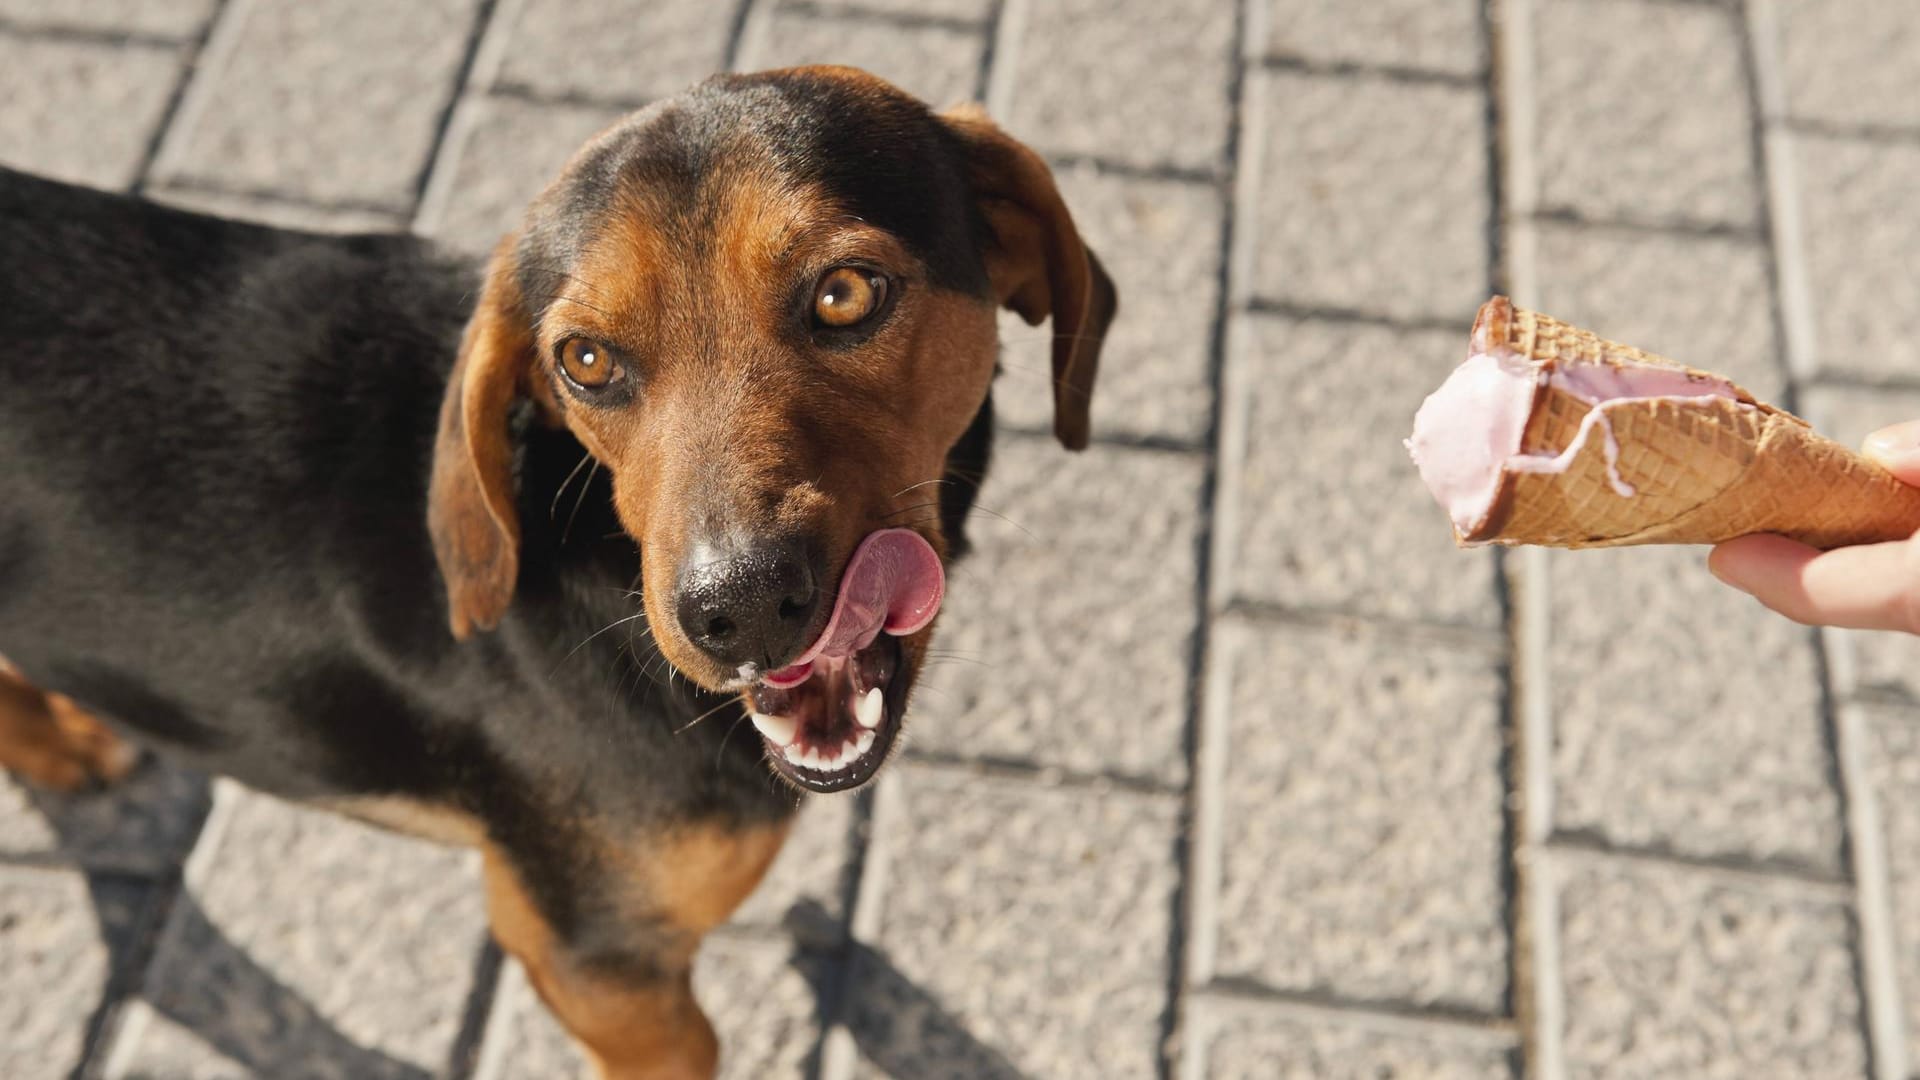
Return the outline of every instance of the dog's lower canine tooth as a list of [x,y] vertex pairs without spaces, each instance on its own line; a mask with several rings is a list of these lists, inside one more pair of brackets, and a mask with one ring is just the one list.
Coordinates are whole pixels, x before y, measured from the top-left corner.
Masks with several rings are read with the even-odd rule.
[[883,692],[878,686],[869,689],[856,705],[856,719],[861,727],[871,730],[877,728],[882,720],[884,711]]
[[752,713],[752,720],[756,729],[771,742],[783,748],[792,743],[797,732],[798,718],[758,713]]

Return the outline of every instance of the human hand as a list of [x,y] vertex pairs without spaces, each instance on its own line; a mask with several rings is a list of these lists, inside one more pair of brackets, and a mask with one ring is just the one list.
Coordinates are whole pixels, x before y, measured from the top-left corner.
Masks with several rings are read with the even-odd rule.
[[[1721,581],[1754,595],[1763,605],[1802,624],[1920,633],[1920,538],[1822,551],[1777,535],[1745,536],[1717,545],[1709,555],[1708,567]],[[1920,487],[1920,419],[1881,429],[1866,438],[1862,452],[1906,483]]]

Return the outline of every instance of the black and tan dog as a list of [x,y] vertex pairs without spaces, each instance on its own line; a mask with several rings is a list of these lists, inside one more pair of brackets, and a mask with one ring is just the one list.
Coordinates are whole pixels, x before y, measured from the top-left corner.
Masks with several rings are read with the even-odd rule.
[[115,776],[128,765],[121,735],[270,792],[482,849],[492,930],[607,1077],[706,1076],[716,1043],[688,988],[695,945],[750,892],[779,847],[801,790],[847,790],[869,780],[894,746],[965,518],[988,460],[998,305],[1052,325],[1056,434],[1070,448],[1085,445],[1097,349],[1115,300],[1039,158],[971,110],[942,114],[851,68],[812,68],[716,79],[634,115],[583,148],[496,251],[483,278],[406,236],[322,237],[224,221],[0,171],[0,655],[0,764],[57,788]]

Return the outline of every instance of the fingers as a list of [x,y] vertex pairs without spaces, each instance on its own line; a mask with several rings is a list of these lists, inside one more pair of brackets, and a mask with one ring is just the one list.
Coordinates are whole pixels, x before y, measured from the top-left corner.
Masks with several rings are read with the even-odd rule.
[[1867,436],[1863,445],[1863,453],[1886,468],[1905,483],[1920,487],[1920,419],[1883,428]]
[[1910,540],[1837,549],[1826,553],[1780,536],[1756,534],[1719,544],[1709,555],[1709,569],[1723,581],[1756,597],[1763,605],[1800,623],[1861,629],[1917,632],[1915,599],[1920,596],[1920,563]]

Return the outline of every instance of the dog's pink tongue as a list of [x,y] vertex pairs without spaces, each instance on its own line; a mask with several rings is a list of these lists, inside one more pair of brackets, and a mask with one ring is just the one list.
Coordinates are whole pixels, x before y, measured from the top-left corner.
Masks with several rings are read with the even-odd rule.
[[912,529],[896,528],[870,533],[856,549],[843,574],[832,614],[820,637],[794,664],[765,676],[765,683],[778,687],[797,685],[809,675],[814,660],[820,656],[844,657],[868,646],[882,630],[897,636],[912,634],[930,623],[938,611],[944,592],[944,572],[936,551]]

